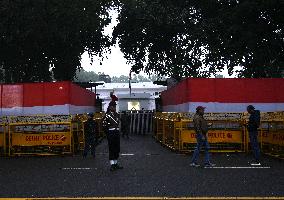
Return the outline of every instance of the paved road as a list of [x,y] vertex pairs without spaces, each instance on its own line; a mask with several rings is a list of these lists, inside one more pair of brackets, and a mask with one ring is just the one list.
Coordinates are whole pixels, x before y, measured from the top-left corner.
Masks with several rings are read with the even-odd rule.
[[121,164],[125,167],[121,171],[109,172],[107,144],[104,140],[97,148],[97,156],[95,159],[88,157],[84,159],[80,156],[66,157],[34,157],[0,158],[0,197],[85,197],[108,196],[168,196],[166,197],[219,196],[284,196],[284,161],[268,157],[264,157],[262,166],[267,168],[256,169],[244,168],[221,168],[224,167],[249,167],[247,161],[251,160],[251,156],[244,154],[215,154],[211,156],[219,168],[214,169],[194,168],[189,167],[191,155],[187,155],[177,154],[166,149],[154,141],[152,137],[148,136],[134,136],[130,140],[124,139],[121,140],[122,148]]

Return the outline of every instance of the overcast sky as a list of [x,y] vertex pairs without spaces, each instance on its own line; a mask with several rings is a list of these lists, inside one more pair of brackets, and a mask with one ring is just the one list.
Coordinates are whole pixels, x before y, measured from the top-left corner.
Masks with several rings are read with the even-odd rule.
[[[89,63],[91,62],[87,52],[86,52],[82,55],[82,59],[81,64],[84,70],[89,71],[93,71],[97,73],[101,72],[102,73],[107,74],[111,76],[129,75],[129,72],[131,67],[130,66],[126,64],[126,60],[123,56],[123,54],[120,50],[119,46],[117,45],[112,47],[111,48],[111,54],[107,54],[108,58],[103,60],[101,65],[98,57],[95,57],[92,65]],[[110,11],[110,12],[112,16],[112,20],[111,24],[107,27],[105,29],[105,34],[111,35],[113,27],[117,25],[118,22],[116,21],[118,14],[118,13],[114,11]],[[226,77],[229,77],[227,70],[224,70],[221,74]],[[146,76],[144,73],[141,74]],[[235,76],[234,74],[233,77]]]

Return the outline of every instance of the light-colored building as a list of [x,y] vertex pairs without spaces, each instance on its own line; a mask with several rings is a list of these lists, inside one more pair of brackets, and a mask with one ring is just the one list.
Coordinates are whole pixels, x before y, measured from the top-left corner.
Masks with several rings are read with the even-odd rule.
[[118,97],[117,108],[118,111],[129,110],[133,109],[140,110],[144,109],[145,110],[152,110],[156,109],[155,104],[155,98],[158,98],[162,91],[166,90],[167,87],[159,85],[153,84],[153,82],[142,82],[138,83],[131,83],[131,93],[130,95],[129,83],[105,83],[102,85],[97,86],[96,91],[100,99],[103,99],[103,109],[105,112],[111,99],[110,96],[110,92],[114,92],[114,94]]

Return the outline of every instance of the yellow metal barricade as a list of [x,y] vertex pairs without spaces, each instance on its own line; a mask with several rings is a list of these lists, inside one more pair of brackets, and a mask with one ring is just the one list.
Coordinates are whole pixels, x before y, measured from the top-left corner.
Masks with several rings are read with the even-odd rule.
[[[209,128],[208,135],[208,141],[210,144],[210,151],[215,152],[245,152],[245,136],[243,130],[242,113],[206,113],[204,116],[208,123],[210,123],[213,125]],[[190,114],[190,116],[185,119],[181,120],[180,130],[180,151],[193,151],[196,145],[196,138],[192,118],[194,114]]]
[[85,142],[84,137],[84,121],[88,120],[87,119],[87,115],[86,114],[82,115],[84,114],[80,115],[77,115],[73,116],[72,129],[73,134],[74,138],[73,145],[74,143],[74,151],[75,153],[79,151],[83,151],[84,149]]
[[155,113],[154,118],[154,136],[157,141],[162,142],[163,140],[164,123],[164,120],[165,114],[161,113]]
[[9,132],[8,136],[9,146],[9,155],[25,155],[29,154],[38,155],[70,154],[72,153],[72,125],[71,116],[67,115],[42,115],[38,116],[20,116],[8,117],[8,126]]
[[104,115],[104,112],[96,112],[98,113],[94,113],[94,119],[96,122],[97,126],[97,130],[96,130],[98,134],[97,138],[98,137],[101,138],[105,136],[105,134],[103,130],[102,123],[102,119]]
[[4,117],[0,117],[0,155],[5,155],[6,153],[6,132],[7,134],[6,118]]
[[[246,138],[243,129],[242,113],[206,113],[204,117],[209,123],[213,123],[208,132],[208,140],[210,144],[211,151],[220,152],[244,152],[245,150]],[[175,150],[182,152],[186,152],[193,151],[196,145],[196,140],[195,133],[192,120],[195,113],[164,113],[158,118],[162,118],[162,123],[156,119],[157,126],[156,129],[156,138],[164,144],[169,147]],[[158,130],[161,130],[160,125],[162,125],[162,134],[159,134]]]
[[[85,150],[84,149],[85,143],[84,122],[88,119],[87,114],[80,114],[82,115],[77,115],[73,116],[72,129],[73,134],[74,138],[74,151],[76,152]],[[94,113],[94,118],[93,118],[95,121],[97,126],[96,129],[96,136],[98,139],[104,137],[104,134],[102,126],[102,121],[103,113],[101,112],[99,113]]]
[[259,142],[260,142],[262,152],[265,154],[270,155],[275,157],[284,158],[284,112],[270,112],[268,113],[262,113],[260,132]]

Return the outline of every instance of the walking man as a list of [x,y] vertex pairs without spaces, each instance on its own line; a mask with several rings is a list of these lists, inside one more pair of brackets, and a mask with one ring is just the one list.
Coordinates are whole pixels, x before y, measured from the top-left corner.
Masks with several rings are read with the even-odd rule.
[[261,165],[260,160],[260,152],[258,140],[258,129],[260,125],[260,112],[259,110],[255,110],[254,106],[250,105],[248,106],[247,107],[247,111],[250,115],[249,120],[247,126],[247,130],[248,128],[250,142],[252,151],[253,151],[254,159],[250,164],[254,166],[258,166]]
[[95,143],[96,137],[95,131],[96,125],[96,124],[94,120],[93,119],[94,116],[93,113],[89,113],[88,116],[88,118],[86,122],[84,122],[84,133],[85,145],[83,155],[83,157],[86,157],[90,149],[91,149],[91,154],[94,158],[95,156],[95,147],[96,141]]
[[197,162],[199,155],[200,149],[203,145],[205,148],[205,167],[212,167],[216,165],[210,162],[209,150],[208,135],[208,125],[206,121],[203,116],[204,115],[205,107],[199,106],[196,108],[196,112],[193,118],[194,127],[196,135],[197,144],[194,152],[193,155],[190,166],[194,167],[198,167],[200,166]]
[[108,142],[109,151],[109,155],[110,165],[111,165],[110,170],[113,171],[117,169],[122,169],[123,167],[118,164],[118,160],[120,151],[120,143],[119,124],[119,115],[116,111],[116,107],[114,105],[110,104],[109,105],[108,109],[103,119],[103,121],[102,121],[104,129],[105,130]]

